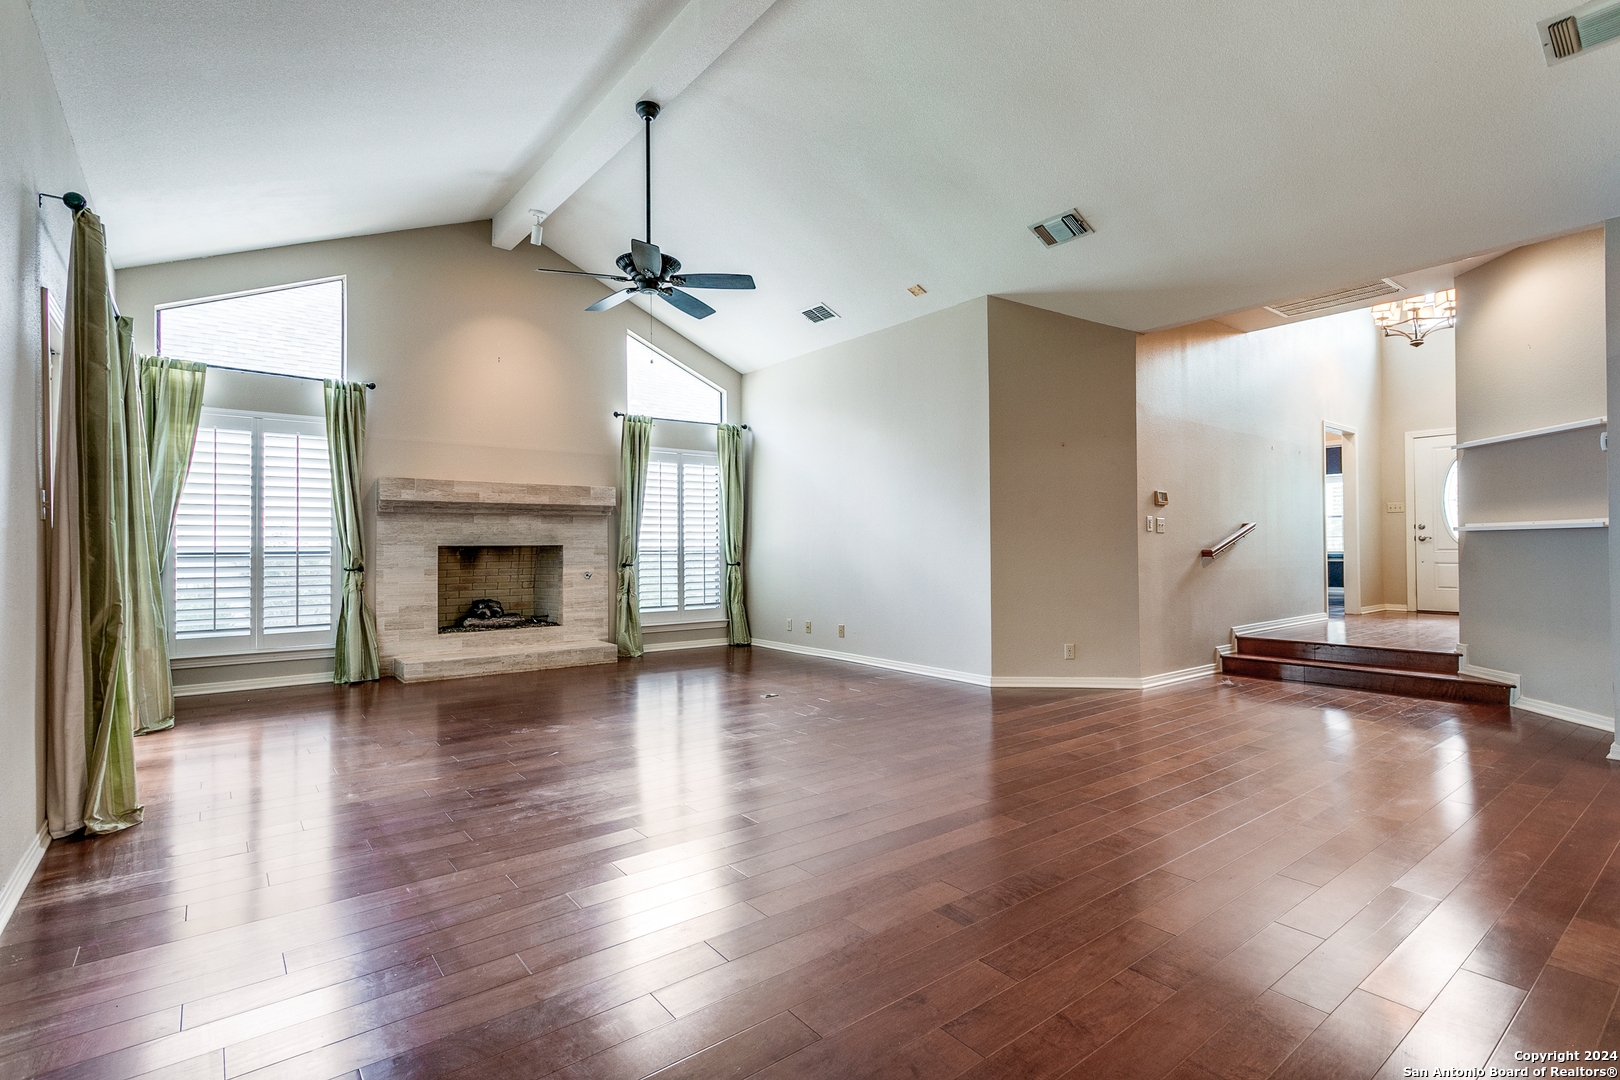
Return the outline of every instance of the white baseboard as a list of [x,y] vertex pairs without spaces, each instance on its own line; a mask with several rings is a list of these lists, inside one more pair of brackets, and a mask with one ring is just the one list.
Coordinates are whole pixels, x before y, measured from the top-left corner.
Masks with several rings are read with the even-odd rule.
[[1606,757],[1610,760],[1620,761],[1620,741],[1612,745]]
[[850,653],[757,638],[752,641],[755,647],[848,662],[866,666],[981,686],[991,686],[990,676],[981,674],[934,667]]
[[34,842],[24,853],[12,870],[0,894],[0,932],[3,932],[22,897],[33,875],[43,858],[51,840],[47,823],[41,823]]
[[[1511,684],[1510,706],[1587,727],[1610,732],[1615,732],[1615,718],[1572,707],[1522,696],[1522,680],[1519,674],[1493,669],[1470,663],[1468,659],[1468,645],[1459,644],[1462,659],[1459,665],[1459,673]],[[1610,757],[1620,761],[1620,754],[1611,748]]]
[[1407,605],[1403,604],[1380,604],[1376,605],[1365,605],[1360,610],[1359,614],[1369,614],[1388,611],[1391,612],[1401,612],[1403,613],[1408,611]]
[[[1536,713],[1579,725],[1612,733],[1616,730],[1614,718],[1571,707],[1516,695],[1511,707]],[[1616,757],[1612,749],[1609,757]]]
[[332,672],[318,672],[258,678],[183,685],[176,685],[173,690],[176,697],[184,697],[303,685],[332,684]]
[[1145,678],[1092,676],[991,676],[854,654],[756,638],[753,645],[763,648],[842,661],[945,680],[995,688],[1084,689],[1107,689],[1140,690],[1156,688],[1213,674],[1216,668],[1213,663],[1150,676]]
[[643,652],[648,653],[719,647],[725,647],[730,643],[724,638],[688,641],[643,643]]
[[1328,620],[1328,613],[1324,611],[1310,614],[1233,626],[1231,632],[1233,636],[1256,634],[1298,626],[1317,624]]

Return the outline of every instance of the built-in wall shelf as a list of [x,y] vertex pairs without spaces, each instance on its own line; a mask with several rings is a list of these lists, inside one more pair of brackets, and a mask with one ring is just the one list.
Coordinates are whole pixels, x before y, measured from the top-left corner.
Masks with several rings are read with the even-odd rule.
[[1581,519],[1566,519],[1465,524],[1458,527],[1458,532],[1513,531],[1555,529],[1606,528],[1609,524],[1608,518],[1585,518]]
[[[1463,450],[1500,443],[1520,440],[1591,427],[1606,426],[1607,422],[1606,415],[1558,425],[1510,433],[1454,444],[1454,449]],[[1470,528],[1479,528],[1482,526],[1470,526]]]

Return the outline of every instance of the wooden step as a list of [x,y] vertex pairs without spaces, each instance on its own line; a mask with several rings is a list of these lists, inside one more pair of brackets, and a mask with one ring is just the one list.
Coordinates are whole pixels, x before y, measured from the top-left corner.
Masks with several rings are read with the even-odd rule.
[[1389,647],[1380,647],[1272,637],[1259,637],[1238,635],[1236,652],[1246,655],[1305,660],[1317,660],[1407,671],[1447,674],[1458,674],[1461,655],[1458,651],[1443,652]]
[[1222,672],[1243,676],[1323,685],[1426,698],[1485,704],[1509,704],[1512,687],[1508,684],[1457,673],[1425,672],[1316,659],[1279,657],[1246,653],[1235,653],[1222,657]]

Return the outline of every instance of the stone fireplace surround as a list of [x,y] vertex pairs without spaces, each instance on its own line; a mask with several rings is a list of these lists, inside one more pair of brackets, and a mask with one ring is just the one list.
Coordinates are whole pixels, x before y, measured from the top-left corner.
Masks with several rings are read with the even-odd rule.
[[[378,633],[382,671],[406,683],[617,661],[617,648],[610,640],[615,582],[611,560],[610,515],[616,504],[615,488],[502,483],[385,477],[375,481],[366,503],[370,538],[367,576]],[[439,634],[439,548],[554,545],[562,547],[562,625],[524,627],[471,634]]]

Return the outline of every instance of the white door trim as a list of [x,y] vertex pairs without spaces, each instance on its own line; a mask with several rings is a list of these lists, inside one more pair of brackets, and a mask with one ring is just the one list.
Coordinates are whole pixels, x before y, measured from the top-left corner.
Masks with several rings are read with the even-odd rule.
[[[1344,528],[1344,610],[1346,614],[1362,614],[1359,566],[1359,468],[1357,460],[1357,428],[1325,420],[1322,426],[1321,450],[1318,456],[1318,471],[1321,478],[1320,501],[1325,508],[1325,453],[1330,432],[1341,436],[1341,466],[1343,478]],[[1327,562],[1324,518],[1321,544],[1323,609],[1327,611]]]
[[1455,437],[1455,427],[1405,432],[1404,438],[1405,507],[1403,541],[1405,547],[1407,611],[1417,611],[1416,568],[1416,546],[1412,541],[1415,518],[1416,479],[1415,474],[1415,443],[1416,439],[1443,436]]

